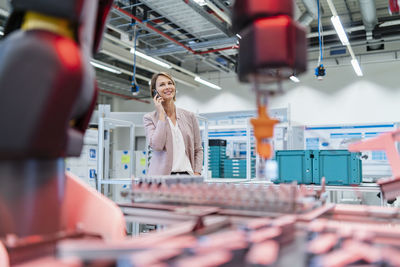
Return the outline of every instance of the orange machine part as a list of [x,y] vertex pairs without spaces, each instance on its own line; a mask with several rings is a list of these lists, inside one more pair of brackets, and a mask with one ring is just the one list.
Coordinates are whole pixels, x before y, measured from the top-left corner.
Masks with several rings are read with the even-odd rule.
[[272,145],[266,140],[273,137],[273,133],[274,127],[279,121],[275,119],[271,119],[268,115],[266,106],[258,106],[258,118],[251,119],[251,123],[254,129],[254,135],[256,139],[257,143],[257,152],[262,158],[266,159],[271,158],[272,154]]

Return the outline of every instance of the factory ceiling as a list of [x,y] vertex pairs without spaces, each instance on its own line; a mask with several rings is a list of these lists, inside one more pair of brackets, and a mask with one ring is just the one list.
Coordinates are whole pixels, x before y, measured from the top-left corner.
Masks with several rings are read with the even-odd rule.
[[[200,85],[195,79],[196,75],[207,79],[207,72],[235,73],[237,64],[237,55],[240,39],[231,28],[231,17],[234,0],[115,0],[108,22],[101,50],[95,57],[95,62],[107,66],[115,72],[113,73],[99,69],[97,73],[99,85],[103,90],[132,97],[131,91],[132,75],[135,70],[136,83],[141,88],[140,92],[133,97],[141,99],[149,98],[147,87],[151,76],[154,72],[163,71],[171,72],[179,83],[192,87],[196,87]],[[347,32],[350,43],[360,46],[355,50],[356,54],[365,53],[377,53],[388,52],[384,45],[388,42],[400,40],[400,16],[396,14],[391,15],[388,10],[388,0],[332,0],[342,23]],[[317,0],[296,0],[295,11],[295,18],[308,29],[309,51],[309,58],[314,60],[319,48],[317,16]],[[341,47],[341,43],[332,25],[331,20],[332,13],[326,0],[320,0],[321,29],[326,57],[348,56],[329,52]],[[0,16],[3,24],[6,16],[4,4],[5,0],[0,0]],[[136,58],[132,52],[136,48]]]

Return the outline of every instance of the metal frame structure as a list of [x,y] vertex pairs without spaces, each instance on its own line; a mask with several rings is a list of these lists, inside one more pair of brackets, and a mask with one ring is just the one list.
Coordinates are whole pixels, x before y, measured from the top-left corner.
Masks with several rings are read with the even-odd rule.
[[[245,129],[246,131],[246,178],[242,178],[234,179],[236,181],[240,182],[247,181],[251,181],[251,137],[252,139],[251,131],[252,127],[250,123],[250,119],[247,119],[246,125],[245,126],[231,125],[230,129],[231,128],[238,129]],[[216,179],[214,177],[213,179],[209,179],[208,181],[212,181]],[[231,179],[226,179],[229,180]]]
[[208,133],[208,119],[204,117],[197,115],[196,114],[196,118],[200,121],[203,121],[204,123],[204,130],[202,138],[204,140],[202,140],[204,145],[203,154],[204,159],[203,166],[204,166],[203,173],[204,171],[203,176],[206,181],[207,180],[209,179],[208,174],[208,153],[209,147],[208,142],[209,138]]
[[[251,126],[250,119],[247,119],[246,126],[246,181],[250,181],[251,179],[251,137],[252,139],[251,130]],[[257,156],[259,155],[257,154],[256,154]]]
[[[235,60],[223,51],[233,49],[237,41],[237,37],[231,38],[234,34],[230,31],[227,23],[219,20],[217,16],[210,14],[197,4],[192,1],[185,1],[167,0],[163,1],[145,0],[141,0],[134,4],[129,3],[133,1],[119,1],[115,4],[112,12],[113,16],[109,23],[110,27],[115,27],[122,31],[128,36],[135,36],[139,43],[150,46],[143,51],[150,56],[163,55],[170,57],[171,54],[175,54],[173,58],[181,63],[187,59],[187,53],[192,54],[201,62],[212,66],[214,70],[220,71],[222,69],[228,72],[232,70],[222,65],[212,56],[203,57],[202,55],[206,53],[215,53],[220,56],[233,63]],[[198,51],[202,49],[206,49],[206,51]],[[185,59],[181,57],[185,55]]]
[[[98,151],[97,174],[97,179],[96,183],[98,192],[102,192],[102,185],[122,185],[131,183],[132,179],[131,179],[134,166],[135,132],[135,127],[137,127],[134,122],[125,120],[118,118],[126,118],[127,114],[118,112],[114,114],[115,113],[110,112],[110,105],[99,105],[99,108],[97,112],[98,130]],[[117,127],[128,127],[130,131],[129,138],[129,150],[131,154],[130,173],[129,177],[121,179],[110,179],[109,174],[110,170],[109,166],[110,158],[110,137],[109,130]],[[104,194],[107,195],[108,191],[108,187],[104,189]]]
[[[134,158],[135,136],[135,126],[132,122],[109,118],[106,118],[99,116],[99,120],[98,129],[99,132],[98,137],[99,138],[98,147],[99,154],[98,161],[97,190],[102,193],[102,185],[113,184],[126,184],[131,182]],[[109,180],[109,166],[110,142],[109,127],[107,123],[116,125],[111,128],[120,127],[128,127],[130,130],[130,143],[129,150],[132,156],[130,172],[130,176],[126,179],[117,179]],[[107,189],[105,189],[103,194],[107,195]]]
[[[337,194],[340,192],[349,192],[372,193],[382,193],[381,189],[379,185],[375,183],[362,183],[357,186],[338,186],[326,185],[325,190],[331,194],[331,199],[338,199]],[[251,185],[262,185],[267,186],[272,185],[279,186],[279,184],[275,184],[270,181],[251,180],[227,179],[213,179],[208,181],[214,183],[228,183],[238,185],[242,184]],[[304,185],[310,189],[319,190],[323,189],[321,185],[315,185]],[[384,206],[384,200],[381,196],[380,201],[381,206]],[[337,195],[332,195],[335,193]]]

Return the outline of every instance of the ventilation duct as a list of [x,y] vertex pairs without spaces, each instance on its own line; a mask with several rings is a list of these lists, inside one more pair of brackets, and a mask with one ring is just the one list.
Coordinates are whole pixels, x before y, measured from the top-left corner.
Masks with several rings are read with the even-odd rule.
[[315,0],[303,0],[301,1],[306,9],[306,11],[302,14],[298,20],[302,25],[309,26],[312,21],[317,19],[318,17],[318,8],[317,1]]

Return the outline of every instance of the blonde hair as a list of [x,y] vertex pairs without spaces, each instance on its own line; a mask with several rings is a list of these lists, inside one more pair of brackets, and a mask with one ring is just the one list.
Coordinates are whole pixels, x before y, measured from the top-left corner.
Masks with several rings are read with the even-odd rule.
[[[163,76],[171,80],[174,86],[176,85],[175,81],[174,80],[170,74],[165,72],[161,72],[154,74],[151,79],[150,84],[150,94],[153,99],[155,96],[153,90],[156,90],[156,82],[159,76]],[[175,94],[173,98],[174,102],[176,99],[176,91],[175,89]]]

